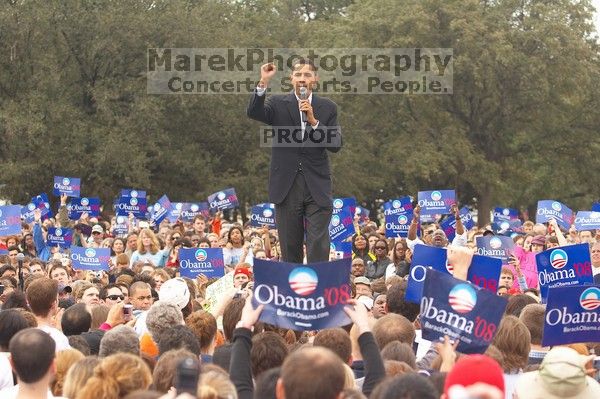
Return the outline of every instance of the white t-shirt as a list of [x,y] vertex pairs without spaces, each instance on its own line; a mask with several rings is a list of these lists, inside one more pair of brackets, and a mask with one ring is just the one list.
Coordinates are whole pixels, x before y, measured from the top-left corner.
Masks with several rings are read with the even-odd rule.
[[14,384],[11,365],[8,359],[9,353],[7,352],[0,352],[0,390],[14,386]]
[[46,325],[43,325],[36,327],[47,333],[53,338],[56,344],[56,352],[64,350],[71,349],[68,339],[61,331],[55,328]]

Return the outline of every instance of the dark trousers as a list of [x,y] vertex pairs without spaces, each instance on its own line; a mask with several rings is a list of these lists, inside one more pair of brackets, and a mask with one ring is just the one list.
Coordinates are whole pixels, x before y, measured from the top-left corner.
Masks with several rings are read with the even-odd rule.
[[282,203],[276,205],[276,221],[281,249],[282,261],[296,263],[303,263],[303,249],[304,237],[306,232],[306,240],[307,262],[310,263],[328,261],[330,249],[329,226],[332,213],[332,206],[324,208],[318,205],[314,200],[311,195],[303,174],[299,172],[295,177],[293,185]]

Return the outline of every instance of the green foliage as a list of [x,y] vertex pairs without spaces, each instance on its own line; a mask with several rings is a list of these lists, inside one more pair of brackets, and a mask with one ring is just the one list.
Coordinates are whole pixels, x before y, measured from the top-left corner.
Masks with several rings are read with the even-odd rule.
[[251,0],[161,1],[23,0],[4,2],[0,8],[0,153],[4,197],[19,203],[49,188],[54,174],[82,176],[85,195],[98,195],[107,204],[121,187],[144,187],[156,198],[166,191],[173,200],[192,201],[227,186],[234,186],[243,202],[254,203],[266,200],[269,151],[258,146],[258,125],[245,117],[246,95],[148,95],[146,91],[146,51],[152,47],[238,48],[297,47],[329,48],[430,47],[454,48],[454,94],[445,96],[421,95],[336,95],[346,147],[333,157],[335,195],[352,195],[368,203],[431,188],[457,188],[462,203],[477,203],[483,216],[492,205],[528,206],[540,198],[557,198],[575,208],[588,209],[591,201],[600,197],[599,157],[600,95],[596,89],[600,76],[598,50],[591,22],[590,1],[366,0]]

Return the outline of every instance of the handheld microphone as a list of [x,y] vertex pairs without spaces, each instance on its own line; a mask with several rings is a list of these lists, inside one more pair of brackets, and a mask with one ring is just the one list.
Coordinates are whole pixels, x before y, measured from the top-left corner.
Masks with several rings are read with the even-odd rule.
[[[308,95],[306,87],[302,86],[301,88],[300,86],[300,99],[302,100],[306,100],[308,99]],[[304,123],[308,122],[307,121],[307,115],[306,111],[302,111],[302,116],[301,121]]]

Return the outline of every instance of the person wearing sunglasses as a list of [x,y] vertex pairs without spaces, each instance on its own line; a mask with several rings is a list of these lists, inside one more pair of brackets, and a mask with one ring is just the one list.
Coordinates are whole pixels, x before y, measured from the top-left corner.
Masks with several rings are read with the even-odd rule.
[[387,268],[392,262],[388,256],[388,250],[387,241],[384,239],[378,239],[373,246],[375,254],[376,259],[372,262],[367,263],[365,276],[371,280],[380,278],[384,276]]
[[100,300],[111,309],[115,305],[124,301],[125,297],[119,286],[115,284],[109,284],[105,286],[100,290]]

